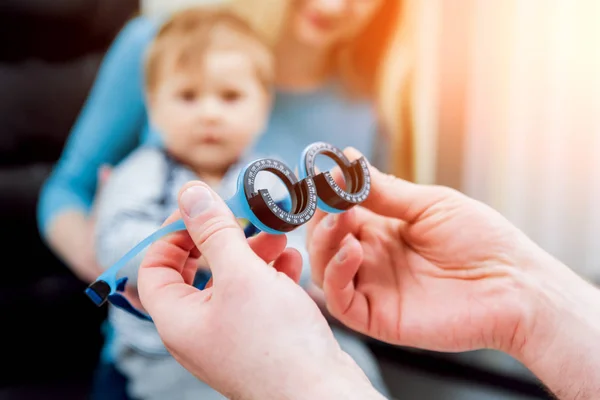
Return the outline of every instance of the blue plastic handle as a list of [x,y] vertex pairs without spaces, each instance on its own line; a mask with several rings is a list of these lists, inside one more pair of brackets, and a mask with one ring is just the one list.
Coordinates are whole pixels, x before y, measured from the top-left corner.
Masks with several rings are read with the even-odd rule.
[[[126,277],[117,279],[118,272],[132,259],[144,249],[155,241],[162,237],[174,232],[186,229],[183,221],[181,219],[163,227],[144,239],[128,252],[120,259],[108,269],[101,274],[95,282],[86,289],[85,293],[96,305],[100,306],[107,300],[116,306],[124,309],[141,318],[151,320],[149,316],[134,308],[126,298],[126,297],[119,293],[124,291],[127,280]],[[108,285],[109,291],[107,298],[104,298],[95,287]]]

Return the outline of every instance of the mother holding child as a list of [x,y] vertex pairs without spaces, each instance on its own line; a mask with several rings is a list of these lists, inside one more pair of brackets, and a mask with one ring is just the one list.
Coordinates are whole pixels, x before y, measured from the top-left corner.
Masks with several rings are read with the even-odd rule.
[[[242,162],[261,156],[276,157],[293,167],[303,149],[312,142],[326,141],[340,148],[355,147],[383,169],[406,179],[412,179],[410,79],[412,70],[411,13],[408,0],[230,0],[218,6],[200,6],[193,0],[186,0],[180,9],[161,16],[143,14],[127,23],[106,55],[95,84],[57,164],[41,192],[38,210],[39,229],[50,247],[81,280],[90,284],[117,258],[157,228],[177,206],[178,191],[186,180],[201,179],[227,194]],[[106,343],[106,355],[127,378],[129,396],[141,399],[162,398],[223,398],[179,366],[163,347],[153,325],[148,322],[131,320],[110,308],[114,338]],[[356,360],[376,388],[388,395],[377,365],[365,344],[343,328],[333,328],[341,347]],[[312,285],[302,229],[288,236],[287,245],[297,249],[304,262],[301,284],[320,303],[320,292]],[[113,168],[105,181],[106,165]]]

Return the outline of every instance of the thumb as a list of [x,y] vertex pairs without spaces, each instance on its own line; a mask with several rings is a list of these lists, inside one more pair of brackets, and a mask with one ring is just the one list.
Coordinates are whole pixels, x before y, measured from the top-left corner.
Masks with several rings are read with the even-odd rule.
[[[389,174],[383,173],[369,163],[369,168],[371,183],[370,193],[362,204],[362,206],[380,215],[401,219],[410,222],[414,222],[430,207],[444,198],[448,197],[451,189],[439,186],[431,185],[423,185],[410,182]],[[353,148],[345,148],[344,153],[351,162],[364,156],[359,151]],[[340,170],[336,167],[334,179],[339,182],[343,175]]]
[[252,251],[236,218],[223,200],[207,185],[197,180],[184,185],[179,194],[179,203],[180,211],[189,234],[191,238],[210,268],[216,283],[225,276],[239,275],[247,273],[254,260],[259,261],[258,256]]

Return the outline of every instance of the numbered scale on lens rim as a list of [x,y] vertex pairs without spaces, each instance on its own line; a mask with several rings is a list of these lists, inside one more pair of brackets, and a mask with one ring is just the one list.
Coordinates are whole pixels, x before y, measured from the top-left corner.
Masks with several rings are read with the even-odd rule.
[[[317,200],[315,182],[310,178],[298,179],[288,166],[274,159],[263,159],[253,162],[246,170],[244,176],[244,191],[251,210],[262,223],[270,228],[280,232],[289,232],[309,221],[313,216],[316,210]],[[256,191],[255,186],[256,177],[260,171],[271,172],[279,178],[285,185],[291,197],[291,208],[289,212],[284,210],[277,205],[267,190],[263,189]]]
[[[363,157],[357,160],[350,162],[340,149],[325,142],[317,142],[307,148],[303,156],[303,163],[302,168],[304,175],[312,176],[318,193],[318,207],[330,213],[337,213],[345,211],[362,202],[366,199],[370,191],[370,175],[366,159]],[[335,181],[329,171],[315,174],[315,162],[318,155],[324,155],[335,161],[344,175],[346,190],[342,189]]]

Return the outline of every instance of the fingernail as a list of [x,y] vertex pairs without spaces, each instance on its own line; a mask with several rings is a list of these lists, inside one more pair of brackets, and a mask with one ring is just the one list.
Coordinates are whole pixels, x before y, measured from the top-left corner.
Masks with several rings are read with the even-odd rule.
[[344,262],[347,257],[347,251],[345,247],[341,247],[343,248],[339,250],[335,257],[336,257],[336,261],[339,263]]
[[325,226],[330,229],[334,227],[337,221],[337,214],[331,214],[327,216],[325,220]]
[[192,186],[184,191],[181,197],[181,203],[183,210],[190,218],[194,218],[200,215],[212,206],[214,199],[208,189],[203,186],[197,185],[199,186]]

